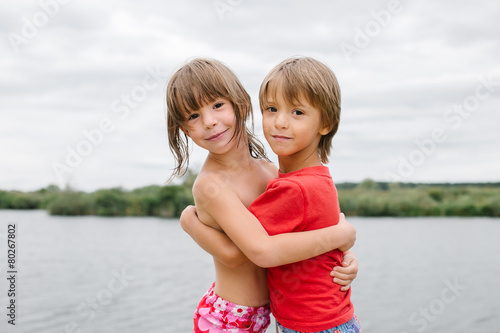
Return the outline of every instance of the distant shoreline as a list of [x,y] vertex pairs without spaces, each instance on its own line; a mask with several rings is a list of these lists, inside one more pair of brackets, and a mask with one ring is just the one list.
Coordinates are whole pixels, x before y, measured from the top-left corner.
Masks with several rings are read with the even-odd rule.
[[[396,183],[378,182],[368,179],[358,183],[342,183],[336,184],[341,209],[347,216],[378,217],[458,216],[465,217],[500,217],[500,183],[440,183],[433,184],[425,183]],[[191,188],[196,175],[189,175],[181,185],[160,186],[154,185],[128,191],[120,188],[102,189],[90,193],[68,189],[62,190],[54,185],[33,192],[7,191],[0,190],[0,209],[45,209],[52,215],[75,216],[87,215],[106,216],[153,216],[171,218],[179,217],[185,206],[193,204]]]

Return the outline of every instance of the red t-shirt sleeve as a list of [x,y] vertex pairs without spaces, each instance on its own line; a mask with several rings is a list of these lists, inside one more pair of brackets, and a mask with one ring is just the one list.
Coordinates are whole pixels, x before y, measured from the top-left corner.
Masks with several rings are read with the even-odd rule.
[[303,227],[306,202],[302,189],[297,183],[289,180],[280,179],[275,181],[269,185],[265,192],[254,201],[249,208],[265,228],[269,235],[273,235],[295,231],[301,231]]

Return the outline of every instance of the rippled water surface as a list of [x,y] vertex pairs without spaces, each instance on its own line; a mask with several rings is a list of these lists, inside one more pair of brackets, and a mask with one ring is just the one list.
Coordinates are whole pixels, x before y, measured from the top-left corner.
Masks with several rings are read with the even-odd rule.
[[[56,333],[61,332],[118,332],[131,333],[190,332],[193,311],[202,295],[214,279],[211,257],[205,253],[182,231],[177,220],[149,218],[53,217],[42,211],[0,211],[0,268],[1,272],[0,291],[0,332]],[[426,218],[399,219],[391,218],[352,218],[348,220],[358,228],[358,238],[354,250],[359,259],[360,270],[353,286],[353,303],[365,333],[400,332],[497,332],[500,325],[500,219]],[[9,223],[16,223],[16,326],[8,324],[8,307],[7,227]]]

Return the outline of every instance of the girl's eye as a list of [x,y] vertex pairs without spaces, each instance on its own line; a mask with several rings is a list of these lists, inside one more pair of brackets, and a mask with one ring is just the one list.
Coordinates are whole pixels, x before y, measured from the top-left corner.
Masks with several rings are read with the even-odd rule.
[[302,115],[305,113],[303,111],[299,110],[294,110],[293,113],[295,115]]
[[188,121],[191,120],[195,119],[199,117],[199,114],[194,113],[190,115],[187,119]]
[[214,107],[215,108],[217,109],[218,108],[222,107],[224,103],[220,102],[219,102],[215,104]]
[[274,107],[268,107],[267,110],[271,112],[277,112],[277,109]]

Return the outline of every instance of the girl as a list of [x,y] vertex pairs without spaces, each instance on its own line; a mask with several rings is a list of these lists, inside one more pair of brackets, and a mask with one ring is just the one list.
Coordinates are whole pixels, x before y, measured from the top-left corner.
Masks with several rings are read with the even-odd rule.
[[[169,145],[177,161],[173,176],[180,176],[186,171],[189,161],[187,136],[191,138],[194,143],[208,151],[208,155],[193,186],[193,194],[199,219],[208,226],[190,223],[181,219],[183,227],[206,251],[213,255],[216,274],[216,281],[202,299],[194,315],[194,332],[219,332],[223,329],[232,329],[236,332],[264,332],[269,324],[269,293],[266,282],[266,271],[261,267],[271,267],[291,263],[309,258],[337,248],[346,252],[355,242],[355,229],[342,218],[337,226],[301,233],[282,234],[270,237],[255,217],[245,209],[241,220],[221,221],[214,219],[214,215],[249,206],[266,188],[267,182],[278,175],[277,168],[267,160],[262,146],[245,126],[245,122],[252,114],[250,98],[232,71],[218,61],[207,59],[194,59],[175,72],[168,83],[166,96]],[[342,273],[347,273],[344,283],[348,285],[358,271],[355,259],[354,266]]]

